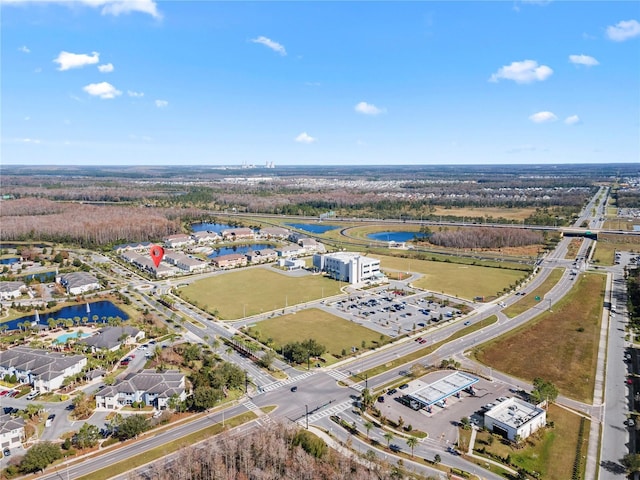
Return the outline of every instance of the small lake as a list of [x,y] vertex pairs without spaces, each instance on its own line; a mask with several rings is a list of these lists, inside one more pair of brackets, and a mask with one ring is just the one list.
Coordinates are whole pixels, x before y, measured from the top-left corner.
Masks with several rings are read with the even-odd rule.
[[14,264],[19,262],[20,258],[18,257],[12,257],[8,258],[0,259],[0,265],[9,265]]
[[208,255],[208,258],[215,258],[224,255],[235,253],[242,254],[246,254],[250,250],[254,250],[273,249],[274,247],[268,244],[252,244],[250,245],[242,245],[218,248],[214,250],[212,254]]
[[321,223],[308,224],[296,223],[286,223],[286,225],[297,229],[306,231],[312,233],[318,234],[322,234],[328,231],[333,230],[340,228],[340,226],[323,224]]
[[[119,317],[123,320],[127,320],[130,317],[110,301],[97,301],[89,304],[89,312],[87,312],[87,304],[80,304],[61,308],[59,310],[47,313],[38,313],[39,324],[43,325],[47,325],[50,318],[57,319],[72,319],[76,317],[87,317],[89,322],[93,322],[94,315],[98,316],[97,323],[106,323],[109,317]],[[7,325],[9,330],[16,330],[20,328],[18,324],[26,321],[32,323],[36,321],[36,314],[22,317],[6,322],[0,323],[0,325]]]
[[24,282],[33,280],[37,280],[41,283],[45,283],[54,282],[56,277],[55,271],[50,272],[36,273],[22,276]]
[[192,230],[195,232],[202,232],[200,231],[213,232],[220,234],[224,230],[236,228],[228,224],[206,223],[195,224],[191,225]]
[[400,242],[406,242],[414,240],[417,236],[419,238],[423,238],[427,235],[419,232],[395,231],[389,231],[387,232],[377,232],[366,235],[368,239],[389,242],[387,241]]

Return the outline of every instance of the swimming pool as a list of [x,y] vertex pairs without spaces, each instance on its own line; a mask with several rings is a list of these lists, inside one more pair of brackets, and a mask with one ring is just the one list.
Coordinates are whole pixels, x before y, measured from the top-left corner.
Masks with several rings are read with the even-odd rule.
[[[68,339],[77,339],[79,334],[75,333],[67,333],[57,337],[54,342],[54,343],[59,344],[64,344],[66,343]],[[86,333],[80,333],[80,338],[82,338],[90,336],[92,334]]]

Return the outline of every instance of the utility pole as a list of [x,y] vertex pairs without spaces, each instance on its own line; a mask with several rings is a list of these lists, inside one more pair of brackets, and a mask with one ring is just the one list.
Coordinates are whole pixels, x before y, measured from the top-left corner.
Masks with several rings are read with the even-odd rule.
[[309,429],[309,425],[308,416],[309,415],[308,410],[308,405],[305,404],[305,413],[306,423],[306,427],[307,431]]

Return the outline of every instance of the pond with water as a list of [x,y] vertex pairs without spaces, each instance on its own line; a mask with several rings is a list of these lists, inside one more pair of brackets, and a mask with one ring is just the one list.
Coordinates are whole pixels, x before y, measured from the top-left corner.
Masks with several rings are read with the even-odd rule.
[[0,265],[10,265],[19,262],[20,258],[18,257],[10,257],[8,258],[0,259]]
[[207,258],[215,258],[224,255],[235,253],[242,254],[246,254],[250,250],[274,249],[274,246],[267,244],[252,244],[248,245],[240,245],[227,247],[217,248]]
[[56,275],[56,271],[50,271],[52,272],[47,272],[30,274],[22,276],[23,281],[27,282],[32,280],[36,280],[42,283],[47,283],[55,281]]
[[300,223],[287,223],[286,225],[297,229],[312,233],[318,234],[322,234],[328,231],[333,230],[340,228],[340,226],[323,224],[323,223],[306,224]]
[[224,230],[236,228],[228,224],[206,223],[200,223],[191,225],[192,230],[195,232],[199,232],[203,231],[208,232],[214,232],[220,234]]
[[368,239],[380,241],[406,242],[414,240],[416,238],[423,238],[427,235],[419,232],[395,231],[386,231],[382,232],[377,232],[366,235]]
[[[72,319],[76,317],[87,317],[89,322],[93,322],[94,315],[98,317],[97,323],[106,323],[109,317],[120,317],[123,321],[129,319],[128,315],[110,301],[98,301],[93,303],[68,306],[52,312],[38,314],[39,324],[43,325],[47,325],[50,318],[57,319]],[[32,323],[36,321],[36,314],[21,317],[7,322],[0,323],[0,325],[7,325],[8,330],[16,330],[20,328],[18,324],[26,321]]]

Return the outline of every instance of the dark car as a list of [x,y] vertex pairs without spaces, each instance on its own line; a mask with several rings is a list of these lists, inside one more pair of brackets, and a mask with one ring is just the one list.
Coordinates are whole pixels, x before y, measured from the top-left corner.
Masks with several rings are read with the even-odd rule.
[[7,448],[6,447],[3,451],[3,455],[6,457],[9,457],[11,454],[10,450]]
[[385,400],[383,396],[379,396],[377,400],[379,401],[377,402],[384,403]]
[[297,386],[292,386],[290,390],[292,391],[290,392],[296,392],[298,388]]
[[396,393],[397,391],[397,389],[393,388],[391,389],[387,392],[387,395],[392,395]]
[[401,452],[401,450],[402,450],[400,446],[396,444],[390,444],[389,449],[390,447],[390,450],[397,453],[397,452]]
[[409,385],[406,383],[401,385],[400,384],[399,389],[401,389],[402,390],[408,388]]

